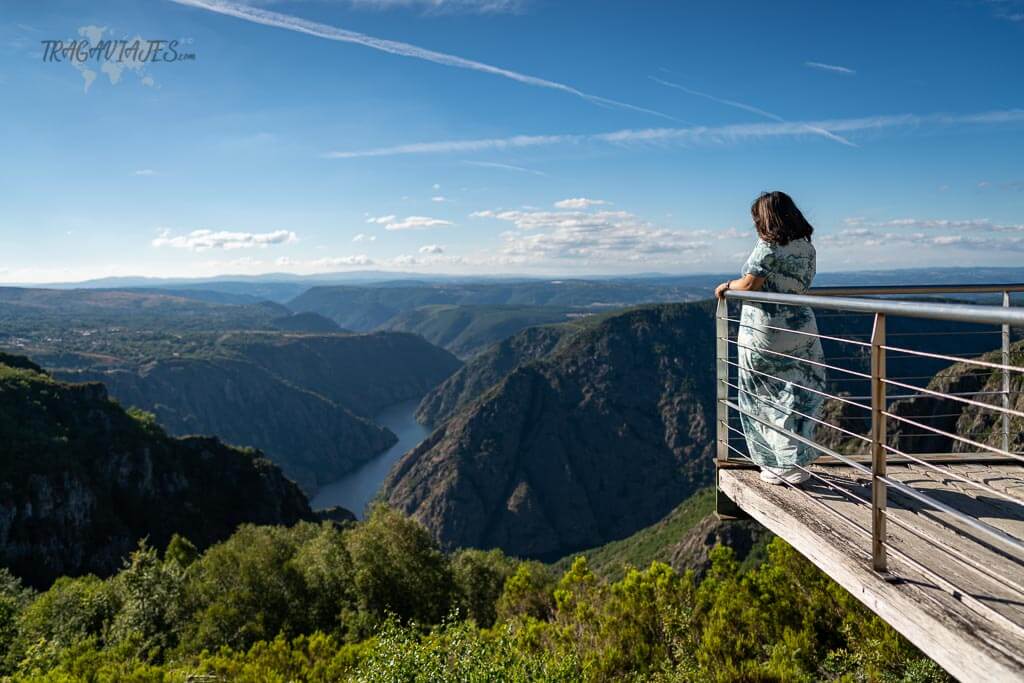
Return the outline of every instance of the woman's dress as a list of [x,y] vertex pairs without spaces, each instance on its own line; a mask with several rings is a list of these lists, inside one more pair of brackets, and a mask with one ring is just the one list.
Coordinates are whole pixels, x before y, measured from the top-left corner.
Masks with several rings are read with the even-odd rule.
[[[820,455],[817,450],[775,428],[781,428],[811,440],[817,424],[809,417],[817,418],[824,398],[817,393],[825,390],[825,368],[804,361],[824,362],[823,353],[817,330],[814,313],[809,307],[743,302],[738,337],[738,406],[760,420],[741,414],[740,417],[750,456],[758,464],[766,467],[788,469],[797,464],[806,465]],[[797,239],[783,246],[759,240],[743,269],[743,273],[765,278],[762,292],[804,294],[813,280],[816,269],[815,249],[808,239]]]

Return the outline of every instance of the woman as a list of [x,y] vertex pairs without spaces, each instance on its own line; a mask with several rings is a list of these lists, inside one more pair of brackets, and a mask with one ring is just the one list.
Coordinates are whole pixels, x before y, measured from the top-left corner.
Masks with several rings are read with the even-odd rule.
[[[750,456],[761,468],[761,480],[775,484],[800,484],[811,476],[803,469],[819,455],[816,449],[789,435],[796,434],[811,441],[823,397],[818,393],[825,389],[825,375],[822,366],[823,354],[812,309],[802,306],[744,302],[737,339],[738,355],[738,403],[743,412],[740,417]],[[788,194],[776,191],[763,193],[752,203],[751,212],[759,239],[743,268],[741,278],[723,283],[716,289],[716,297],[723,298],[725,290],[762,291],[804,295],[816,273],[816,251],[811,243],[812,228]]]

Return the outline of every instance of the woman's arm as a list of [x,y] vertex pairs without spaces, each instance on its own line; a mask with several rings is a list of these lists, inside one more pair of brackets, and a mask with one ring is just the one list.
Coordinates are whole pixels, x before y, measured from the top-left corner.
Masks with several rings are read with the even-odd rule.
[[740,278],[722,283],[715,289],[715,296],[718,298],[724,298],[724,292],[730,289],[744,291],[758,291],[762,289],[765,279],[766,278],[755,276],[747,273]]

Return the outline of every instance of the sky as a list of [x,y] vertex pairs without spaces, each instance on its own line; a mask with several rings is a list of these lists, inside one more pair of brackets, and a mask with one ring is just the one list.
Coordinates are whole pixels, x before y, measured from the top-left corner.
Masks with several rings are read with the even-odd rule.
[[461,274],[583,275],[737,272],[755,242],[748,206],[760,191],[780,189],[792,195],[815,227],[819,271],[1024,264],[1024,0],[942,0],[891,2],[783,2],[606,0],[100,0],[93,2],[0,0],[0,283],[59,282],[111,276],[202,277],[220,274],[313,273],[371,270]]

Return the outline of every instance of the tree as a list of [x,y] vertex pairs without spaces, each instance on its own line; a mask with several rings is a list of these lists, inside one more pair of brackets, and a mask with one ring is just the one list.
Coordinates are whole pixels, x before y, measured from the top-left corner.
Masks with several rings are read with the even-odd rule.
[[401,620],[430,624],[439,623],[451,609],[455,592],[451,569],[446,558],[423,526],[393,510],[377,504],[367,520],[346,532],[346,546],[352,559],[354,582],[359,609],[378,621],[391,612]]

